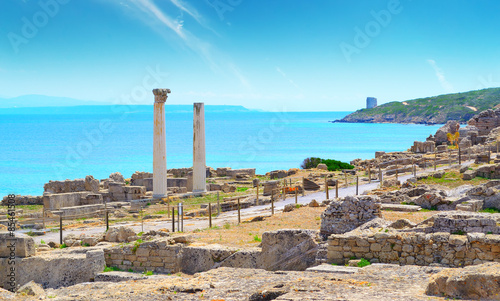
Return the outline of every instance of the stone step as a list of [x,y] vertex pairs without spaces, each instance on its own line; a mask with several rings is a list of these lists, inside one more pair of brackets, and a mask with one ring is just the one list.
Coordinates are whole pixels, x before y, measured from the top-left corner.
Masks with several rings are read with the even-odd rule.
[[416,212],[422,209],[420,206],[415,205],[411,205],[393,204],[381,204],[381,210],[388,210],[404,212]]

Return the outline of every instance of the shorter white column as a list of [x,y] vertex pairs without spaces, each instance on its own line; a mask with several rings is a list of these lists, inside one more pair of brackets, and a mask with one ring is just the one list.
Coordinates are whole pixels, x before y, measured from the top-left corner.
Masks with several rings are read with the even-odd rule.
[[206,167],[205,144],[205,131],[204,108],[204,103],[194,103],[193,110],[194,108],[193,125],[193,192],[206,192]]

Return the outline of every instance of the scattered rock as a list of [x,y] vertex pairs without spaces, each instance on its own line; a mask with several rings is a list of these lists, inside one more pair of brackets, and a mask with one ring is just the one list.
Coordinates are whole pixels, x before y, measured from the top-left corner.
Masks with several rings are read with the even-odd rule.
[[41,297],[45,295],[45,292],[43,288],[38,284],[33,281],[30,281],[19,288],[17,291],[18,294],[25,294],[31,296],[37,296]]
[[313,181],[306,178],[304,178],[303,181],[303,185],[305,190],[318,190],[320,189],[320,185],[319,185]]
[[319,206],[318,202],[314,199],[307,205],[310,207],[319,207]]
[[317,165],[317,169],[328,171],[328,168],[326,164],[322,163],[321,163]]
[[445,171],[441,170],[442,171],[437,171],[433,173],[433,177],[436,178],[441,178],[445,175]]
[[284,206],[283,212],[290,212],[294,210],[295,208],[296,207],[292,204],[288,204]]
[[414,223],[413,223],[407,219],[400,219],[390,224],[389,227],[395,229],[402,229],[413,228],[417,225]]
[[462,177],[464,181],[465,180],[471,180],[475,178],[477,174],[477,171],[475,170],[468,170],[464,172]]
[[51,241],[48,243],[48,245],[49,247],[54,248],[59,248],[60,246],[61,245],[55,242]]
[[135,232],[132,228],[128,227],[121,226],[119,227],[111,227],[106,233],[104,240],[110,242],[125,242],[129,241],[127,239],[132,236],[136,236]]

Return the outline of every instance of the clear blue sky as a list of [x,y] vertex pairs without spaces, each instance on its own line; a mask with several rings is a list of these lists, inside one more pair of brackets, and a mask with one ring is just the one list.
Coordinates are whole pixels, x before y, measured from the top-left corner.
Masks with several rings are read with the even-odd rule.
[[500,41],[498,37],[500,5],[499,0],[418,0],[314,0],[84,0],[1,0],[0,8],[0,97],[12,97],[29,94],[70,97],[79,99],[125,103],[152,104],[151,86],[169,88],[173,91],[167,102],[174,104],[189,104],[200,101],[210,104],[231,104],[266,110],[311,111],[347,111],[363,107],[367,96],[377,97],[380,103],[500,86]]

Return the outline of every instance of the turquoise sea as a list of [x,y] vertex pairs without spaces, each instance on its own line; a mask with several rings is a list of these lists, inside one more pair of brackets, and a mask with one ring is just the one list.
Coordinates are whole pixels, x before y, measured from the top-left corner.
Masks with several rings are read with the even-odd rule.
[[[152,171],[153,145],[153,106],[84,106],[76,107],[9,109],[0,109],[0,197],[9,193],[39,195],[43,194],[43,185],[50,180],[84,178],[87,174],[102,179],[117,171],[128,177],[136,171]],[[304,159],[311,156],[348,161],[358,158],[366,159],[374,157],[375,151],[399,151],[408,149],[415,140],[423,140],[438,129],[441,125],[361,124],[331,123],[327,121],[339,119],[350,112],[264,112],[248,110],[240,107],[206,105],[206,143],[207,165],[212,167],[257,168],[257,173],[262,174],[275,169],[298,168]],[[167,156],[167,168],[188,167],[192,165],[192,106],[181,106],[169,105],[166,110]]]

